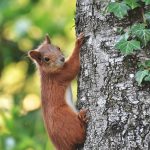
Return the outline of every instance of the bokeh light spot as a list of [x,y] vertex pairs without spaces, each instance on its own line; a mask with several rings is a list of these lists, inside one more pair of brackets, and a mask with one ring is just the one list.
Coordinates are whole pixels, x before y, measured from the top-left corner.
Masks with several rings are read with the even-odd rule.
[[31,111],[39,108],[41,104],[40,100],[38,96],[34,94],[29,94],[24,98],[23,103],[23,107],[25,111]]

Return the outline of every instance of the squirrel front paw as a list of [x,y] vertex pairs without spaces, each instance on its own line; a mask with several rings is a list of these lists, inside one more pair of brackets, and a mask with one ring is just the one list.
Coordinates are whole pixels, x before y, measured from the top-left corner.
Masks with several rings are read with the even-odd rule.
[[82,44],[84,39],[84,33],[82,31],[77,38],[76,41],[76,46],[81,47]]
[[89,119],[86,114],[87,114],[87,111],[89,110],[85,109],[81,109],[78,114],[78,116],[79,120],[85,124],[87,124],[87,123]]

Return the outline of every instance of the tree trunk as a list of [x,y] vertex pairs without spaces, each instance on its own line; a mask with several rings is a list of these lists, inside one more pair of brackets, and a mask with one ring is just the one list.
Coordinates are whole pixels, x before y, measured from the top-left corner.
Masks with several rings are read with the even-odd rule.
[[134,77],[136,70],[135,65],[140,56],[135,57],[121,55],[118,51],[114,49],[114,46],[118,37],[115,32],[117,27],[125,27],[129,26],[134,22],[141,19],[138,11],[132,13],[132,20],[130,16],[120,21],[112,15],[106,13],[105,9],[109,2],[109,0],[77,0],[76,19],[75,17],[76,25],[76,33],[84,32],[85,36],[85,42],[82,47],[81,52],[81,69],[78,81],[78,100],[77,104],[78,108],[88,108],[89,112],[88,114],[90,118],[87,129],[87,138],[84,145],[84,150],[150,150],[150,131],[149,133],[150,125],[150,97],[149,86],[145,87],[138,87]]

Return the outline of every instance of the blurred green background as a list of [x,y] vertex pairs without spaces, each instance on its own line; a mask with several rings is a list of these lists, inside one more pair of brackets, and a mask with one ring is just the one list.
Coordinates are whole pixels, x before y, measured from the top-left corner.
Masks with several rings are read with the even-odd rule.
[[[31,62],[27,56],[27,51],[36,48],[43,40],[46,33],[48,33],[52,38],[52,42],[57,45],[58,45],[64,50],[65,56],[68,56],[71,52],[73,48],[75,38],[74,23],[75,1],[67,0],[0,0],[0,150],[52,150],[54,149],[51,143],[48,139],[47,133],[44,128],[44,124],[42,119],[42,115],[40,107],[41,103],[40,98],[40,85],[39,76],[36,70],[35,65]],[[74,83],[74,98],[76,94],[76,87]]]

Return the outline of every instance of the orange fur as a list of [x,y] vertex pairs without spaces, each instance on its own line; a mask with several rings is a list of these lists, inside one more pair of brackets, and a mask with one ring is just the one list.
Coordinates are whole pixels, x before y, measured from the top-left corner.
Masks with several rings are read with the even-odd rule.
[[82,44],[83,38],[83,34],[79,34],[81,35],[77,38],[73,52],[69,59],[64,62],[59,60],[63,60],[63,55],[59,48],[51,44],[50,40],[47,35],[45,41],[38,49],[29,52],[29,56],[37,63],[40,71],[41,81],[41,91],[42,105],[43,115],[48,134],[51,139],[57,150],[75,150],[79,144],[83,144],[85,140],[86,133],[85,128],[86,120],[87,122],[86,115],[86,111],[74,112],[66,102],[65,97],[65,93],[67,88],[72,80],[74,79],[78,72],[80,67],[79,52]]

